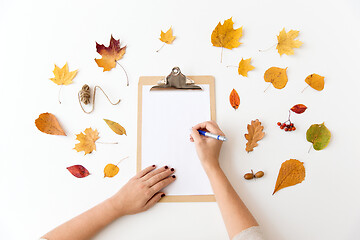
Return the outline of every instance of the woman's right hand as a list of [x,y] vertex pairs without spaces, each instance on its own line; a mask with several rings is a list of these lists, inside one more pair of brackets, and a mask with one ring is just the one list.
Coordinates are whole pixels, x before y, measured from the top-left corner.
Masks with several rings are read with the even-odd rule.
[[210,132],[214,134],[220,135],[224,136],[224,133],[220,129],[216,122],[212,121],[209,121],[198,124],[192,128],[192,132],[190,137],[190,141],[195,143],[196,150],[199,158],[205,170],[213,168],[219,168],[219,156],[222,144],[222,141],[200,135],[198,130],[202,130]]

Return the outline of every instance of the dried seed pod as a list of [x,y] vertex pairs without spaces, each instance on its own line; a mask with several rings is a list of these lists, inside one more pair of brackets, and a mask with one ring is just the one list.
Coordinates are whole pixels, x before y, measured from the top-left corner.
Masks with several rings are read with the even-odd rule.
[[251,173],[246,173],[244,176],[245,179],[248,180],[255,178],[253,177],[255,176]]
[[254,175],[256,179],[257,178],[260,178],[264,176],[264,172],[263,171],[259,171]]

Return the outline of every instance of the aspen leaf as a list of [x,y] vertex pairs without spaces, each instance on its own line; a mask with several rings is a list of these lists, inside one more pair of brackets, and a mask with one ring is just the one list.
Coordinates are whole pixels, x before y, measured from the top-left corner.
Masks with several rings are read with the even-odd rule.
[[43,113],[39,115],[39,117],[35,120],[35,124],[38,129],[42,132],[53,135],[61,135],[66,136],[65,132],[64,132],[55,116],[53,114],[49,113]]
[[293,47],[294,48],[299,48],[302,44],[302,42],[298,40],[293,40],[298,36],[299,32],[299,31],[294,30],[290,30],[287,34],[284,27],[280,32],[278,36],[277,35],[278,43],[276,48],[281,57],[282,54],[293,55],[294,53]]
[[318,151],[323,149],[327,146],[330,141],[331,135],[331,133],[326,126],[325,126],[323,122],[322,124],[315,124],[311,125],[309,129],[307,130],[306,135],[307,141],[312,143],[313,144],[313,148]]
[[280,89],[284,88],[286,85],[288,81],[287,75],[286,72],[287,68],[284,68],[272,67],[265,71],[264,78],[265,82],[270,82],[275,88]]
[[244,60],[243,57],[242,59],[239,63],[238,70],[239,75],[241,75],[245,77],[247,77],[248,70],[249,71],[250,71],[256,68],[250,64],[251,58],[247,59]]
[[257,119],[251,121],[251,126],[249,123],[247,126],[248,134],[245,134],[245,138],[249,141],[246,143],[246,147],[245,149],[248,153],[252,151],[254,147],[258,146],[258,144],[257,142],[263,138],[265,134],[263,131],[264,127],[262,125],[261,127],[261,122]]
[[295,159],[291,159],[282,163],[277,179],[273,195],[278,191],[281,189],[301,183],[305,178],[305,169],[303,165],[303,162],[301,162]]
[[74,148],[77,152],[84,151],[84,155],[91,153],[94,150],[96,150],[96,147],[95,142],[99,139],[98,132],[95,128],[95,130],[92,130],[92,128],[86,128],[84,132],[86,134],[81,133],[76,135],[76,140],[77,140],[81,143],[77,143]]
[[233,89],[230,94],[229,98],[231,106],[236,110],[237,109],[238,109],[240,103],[240,99],[238,94],[236,90],[234,89]]
[[55,77],[49,79],[58,85],[67,85],[71,84],[73,79],[76,75],[77,74],[77,70],[70,72],[69,71],[67,62],[61,69],[56,65],[53,71]]
[[103,57],[100,59],[95,59],[95,63],[96,62],[98,66],[103,68],[103,71],[109,71],[115,67],[116,66],[116,62],[122,58],[126,51],[126,46],[122,47],[120,47],[120,40],[115,40],[111,34],[111,37],[110,42],[108,47],[105,47],[102,43],[101,45],[96,42],[96,46],[97,52]]
[[110,177],[110,178],[115,176],[117,175],[119,171],[119,167],[113,164],[107,164],[104,169],[104,177]]
[[84,167],[81,165],[72,165],[74,166],[67,167],[68,171],[74,176],[78,178],[83,178],[89,175],[90,174],[88,170]]
[[294,105],[290,110],[298,114],[300,114],[304,112],[306,112],[304,111],[308,108],[304,105],[302,104],[296,104],[298,105]]
[[318,91],[320,91],[324,89],[324,77],[314,73],[306,77],[305,81],[309,86]]
[[103,119],[106,123],[116,134],[121,135],[125,134],[126,136],[126,132],[125,128],[124,128],[119,124],[113,121],[107,119]]
[[177,37],[173,36],[172,28],[170,27],[168,31],[164,33],[165,32],[161,31],[160,37],[159,39],[163,42],[167,44],[171,44],[175,39]]

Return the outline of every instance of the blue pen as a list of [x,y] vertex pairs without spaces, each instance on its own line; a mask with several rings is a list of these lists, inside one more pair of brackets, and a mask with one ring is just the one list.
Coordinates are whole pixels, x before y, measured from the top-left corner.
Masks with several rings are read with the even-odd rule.
[[224,136],[218,135],[208,132],[202,130],[198,130],[199,134],[204,136],[212,138],[223,141],[225,141],[228,139]]

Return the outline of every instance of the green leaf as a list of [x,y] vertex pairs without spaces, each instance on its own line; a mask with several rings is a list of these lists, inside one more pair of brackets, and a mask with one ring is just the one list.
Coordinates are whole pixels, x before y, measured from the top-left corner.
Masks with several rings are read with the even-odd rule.
[[331,133],[326,126],[325,126],[323,122],[322,124],[315,124],[311,125],[309,129],[307,130],[306,135],[307,141],[312,143],[315,150],[321,150],[325,148],[328,144],[330,142],[331,134]]
[[103,119],[111,129],[112,130],[113,130],[116,134],[121,135],[125,134],[126,136],[126,131],[124,127],[123,127],[119,124],[117,123],[107,119]]

